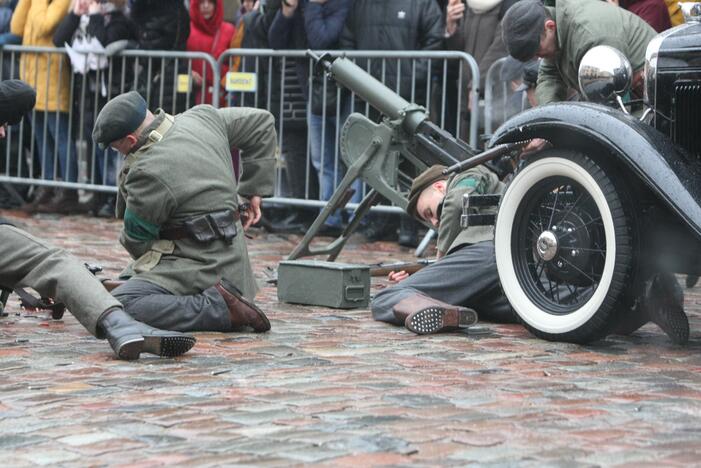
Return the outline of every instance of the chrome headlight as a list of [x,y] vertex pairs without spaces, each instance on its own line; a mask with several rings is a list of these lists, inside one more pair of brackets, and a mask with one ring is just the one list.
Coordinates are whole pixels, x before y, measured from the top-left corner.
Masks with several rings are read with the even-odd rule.
[[618,95],[625,94],[630,87],[632,80],[632,68],[628,59],[618,50],[609,46],[602,45],[593,47],[585,54],[580,63],[578,73],[579,88],[582,94],[587,100],[595,102],[609,102]]

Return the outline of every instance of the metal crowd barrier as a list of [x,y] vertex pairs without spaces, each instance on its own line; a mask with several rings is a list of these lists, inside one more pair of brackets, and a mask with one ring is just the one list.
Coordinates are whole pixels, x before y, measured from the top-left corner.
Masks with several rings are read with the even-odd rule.
[[[377,118],[377,113],[356,96],[341,90],[324,76],[315,77],[312,60],[301,50],[229,49],[218,59],[222,69],[233,71],[232,80],[226,83],[222,105],[243,105],[267,108],[276,116],[281,162],[277,171],[277,181],[274,202],[302,206],[322,206],[326,204],[320,194],[332,192],[343,173],[338,144],[342,124],[350,112],[360,112],[373,119]],[[455,134],[464,134],[472,146],[477,146],[479,122],[477,116],[468,122],[463,121],[469,93],[473,93],[473,102],[477,102],[478,88],[469,89],[468,82],[479,83],[479,70],[474,58],[464,52],[448,51],[433,52],[413,51],[326,51],[325,53],[349,57],[384,83],[408,99],[425,107],[435,123]],[[332,183],[320,178],[318,187],[314,187],[315,171],[311,151],[313,145],[325,146],[331,139],[330,150],[322,151],[317,166],[331,164],[333,172]],[[317,141],[313,141],[312,117],[307,112],[314,109],[321,127]],[[408,187],[415,174],[399,174]],[[397,207],[376,206],[374,210],[399,212]],[[304,181],[303,187],[294,187],[295,180],[300,181],[300,173]],[[474,80],[468,78],[463,72],[463,67],[470,70]],[[357,204],[351,202],[346,206],[352,210]],[[301,75],[305,83],[300,83],[297,77]]]
[[[22,78],[43,92],[29,118],[11,129],[6,140],[0,142],[0,183],[44,185],[108,192],[115,192],[115,178],[121,159],[112,149],[103,152],[92,143],[92,124],[101,107],[113,96],[131,90],[139,90],[152,110],[160,107],[171,113],[178,113],[203,102],[218,106],[248,106],[266,108],[276,116],[281,162],[278,168],[275,195],[270,201],[301,206],[323,206],[311,155],[312,144],[326,144],[332,139],[332,151],[322,152],[322,158],[333,158],[334,177],[342,173],[338,144],[342,123],[350,112],[360,112],[377,119],[375,111],[355,96],[349,97],[324,77],[314,78],[311,61],[302,50],[229,49],[216,61],[207,53],[163,51],[124,50],[108,57],[105,53],[74,54],[63,48],[5,46],[0,53],[0,79]],[[477,147],[479,122],[476,115],[467,121],[464,116],[469,92],[476,103],[479,89],[468,89],[468,83],[480,83],[476,61],[467,53],[452,51],[329,51],[350,57],[409,100],[416,101],[428,110],[433,121],[454,134],[463,135],[473,147]],[[316,108],[320,107],[321,141],[312,141],[308,118],[314,95]],[[50,105],[50,86],[69,97],[65,116]],[[54,133],[69,135],[67,144],[60,145],[52,139]],[[41,61],[49,65],[44,76],[38,76]],[[394,207],[374,207],[381,211],[399,211]],[[472,77],[466,77],[462,69],[470,69]],[[27,76],[27,69],[34,69],[34,76]],[[299,71],[307,82],[299,83]],[[405,183],[410,183],[412,175],[405,175]],[[87,74],[73,72],[82,68]],[[328,161],[317,161],[324,167]]]

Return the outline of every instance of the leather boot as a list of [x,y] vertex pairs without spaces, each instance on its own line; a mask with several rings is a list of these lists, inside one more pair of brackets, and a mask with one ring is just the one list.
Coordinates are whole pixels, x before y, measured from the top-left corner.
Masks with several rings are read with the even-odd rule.
[[420,294],[412,294],[399,302],[392,308],[396,317],[404,321],[405,327],[416,334],[430,334],[453,331],[469,327],[477,322],[477,315],[475,311],[466,307],[454,306]]
[[36,190],[34,194],[33,201],[26,203],[20,207],[20,210],[29,213],[35,213],[37,206],[50,203],[53,199],[55,195],[54,188],[47,186],[39,186]]
[[36,212],[42,213],[73,214],[85,212],[85,207],[80,203],[77,190],[73,189],[67,189],[63,188],[58,190],[55,196],[51,202],[43,204],[38,204],[36,207]]
[[675,276],[670,273],[659,273],[645,283],[644,294],[641,305],[642,309],[649,319],[663,330],[674,343],[682,345],[688,343],[689,333],[688,317],[684,311],[684,293]]
[[142,352],[165,357],[175,357],[183,354],[192,348],[196,341],[195,337],[177,332],[157,329],[135,320],[120,308],[113,308],[103,313],[98,322],[98,337],[107,339],[114,352],[120,359],[129,360],[137,360]]
[[676,278],[673,274],[665,273],[659,273],[646,281],[643,290],[643,294],[634,308],[628,312],[621,320],[614,333],[621,335],[629,335],[648,322],[652,322],[659,326],[675,344],[682,345],[688,343],[689,333],[689,323],[683,308],[683,291]]
[[238,288],[228,281],[223,279],[214,286],[221,295],[225,301],[229,310],[230,317],[233,328],[238,329],[245,327],[251,327],[257,333],[268,331],[271,327],[269,320],[261,310],[252,302],[244,298]]

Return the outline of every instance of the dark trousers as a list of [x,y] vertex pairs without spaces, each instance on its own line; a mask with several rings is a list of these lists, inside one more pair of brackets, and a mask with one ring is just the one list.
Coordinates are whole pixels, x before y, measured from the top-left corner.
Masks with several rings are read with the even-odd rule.
[[371,308],[374,319],[398,325],[404,325],[403,321],[395,317],[392,308],[401,300],[413,294],[421,294],[450,304],[473,308],[482,320],[506,323],[517,323],[517,318],[500,287],[495,260],[494,243],[490,241],[466,246],[442,258],[435,263],[415,273],[403,281],[379,292],[372,301]]
[[123,304],[125,311],[135,319],[156,328],[181,332],[208,331],[231,332],[232,328],[228,307],[220,293],[213,286],[199,294],[184,296],[176,296],[160,286],[141,280],[131,279],[112,291],[113,296]]

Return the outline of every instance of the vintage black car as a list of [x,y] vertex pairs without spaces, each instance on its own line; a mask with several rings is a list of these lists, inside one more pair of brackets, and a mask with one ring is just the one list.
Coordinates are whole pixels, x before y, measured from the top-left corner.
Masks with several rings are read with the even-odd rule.
[[589,98],[614,99],[612,105],[583,102],[566,102],[539,107],[522,113],[503,124],[492,136],[489,146],[537,138],[545,139],[553,145],[528,159],[509,184],[501,200],[495,225],[495,245],[499,275],[505,294],[528,329],[541,338],[586,343],[610,333],[622,314],[635,309],[658,274],[685,274],[692,278],[701,274],[701,23],[701,3],[684,4],[688,23],[659,34],[648,46],[645,74],[645,111],[632,115],[621,109],[621,94],[630,83],[630,64],[614,50],[590,51],[580,65],[581,94]]

